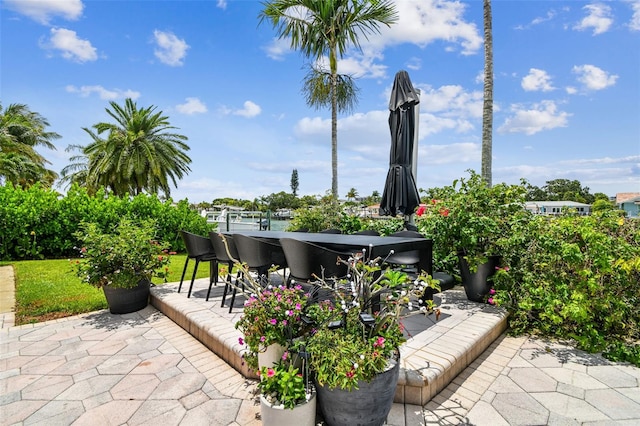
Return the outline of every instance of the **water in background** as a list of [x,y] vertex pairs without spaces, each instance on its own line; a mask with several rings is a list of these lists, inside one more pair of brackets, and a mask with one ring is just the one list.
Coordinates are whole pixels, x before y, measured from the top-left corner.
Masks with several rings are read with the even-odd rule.
[[290,224],[290,220],[276,220],[272,218],[271,219],[271,230],[274,231],[283,231],[287,229]]

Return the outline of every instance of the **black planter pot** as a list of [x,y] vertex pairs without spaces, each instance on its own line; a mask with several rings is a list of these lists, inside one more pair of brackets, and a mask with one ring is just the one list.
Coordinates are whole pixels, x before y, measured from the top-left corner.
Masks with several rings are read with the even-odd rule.
[[483,302],[490,289],[490,285],[487,281],[495,272],[500,260],[500,256],[489,256],[487,262],[479,265],[475,273],[471,273],[468,263],[462,254],[459,254],[458,257],[462,283],[464,287],[468,300],[476,302]]
[[396,364],[388,370],[378,375],[370,382],[358,381],[358,388],[350,391],[337,388],[331,389],[327,387],[316,385],[319,406],[325,423],[330,426],[372,426],[383,425],[392,407],[399,375],[399,354],[398,359],[392,361]]
[[104,293],[108,303],[110,312],[113,314],[125,314],[135,312],[144,308],[148,305],[150,292],[150,282],[147,280],[141,280],[135,288],[112,288],[108,286],[103,287]]

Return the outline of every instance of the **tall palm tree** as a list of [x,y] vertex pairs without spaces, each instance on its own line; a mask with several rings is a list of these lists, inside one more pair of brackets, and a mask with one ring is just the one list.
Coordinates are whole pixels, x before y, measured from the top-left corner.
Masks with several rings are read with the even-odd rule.
[[492,33],[492,23],[491,4],[490,0],[484,0],[483,9],[484,35],[484,52],[485,56],[484,73],[484,93],[483,108],[482,131],[481,177],[490,187],[492,184],[492,138],[493,116],[493,56]]
[[100,122],[92,126],[94,130],[83,128],[93,140],[84,147],[69,147],[81,150],[81,155],[72,158],[73,163],[64,168],[62,172],[63,178],[69,182],[84,183],[91,191],[104,186],[119,197],[127,194],[136,195],[144,191],[156,194],[161,191],[168,197],[170,193],[169,180],[175,187],[178,181],[191,169],[187,165],[192,162],[186,153],[190,148],[185,142],[188,137],[168,131],[176,128],[169,124],[168,118],[160,112],[155,112],[156,107],[138,108],[133,99],[126,99],[123,107],[112,101],[106,111],[115,121],[115,123]]
[[38,181],[49,187],[58,176],[55,172],[46,168],[46,164],[52,164],[34,149],[39,146],[54,150],[57,149],[51,141],[60,138],[59,134],[45,130],[49,125],[48,121],[38,113],[31,111],[26,104],[10,104],[4,111],[0,103],[0,181],[10,182],[26,187],[31,186]]
[[356,91],[349,76],[339,76],[337,71],[338,59],[343,57],[350,46],[360,50],[359,36],[367,37],[369,34],[378,32],[381,24],[389,26],[398,19],[394,4],[389,0],[275,0],[265,2],[263,11],[259,14],[260,22],[269,21],[276,30],[280,38],[288,37],[291,41],[291,48],[301,51],[306,57],[317,60],[327,55],[329,59],[329,73],[313,66],[310,74],[306,77],[305,88],[307,92],[307,103],[312,106],[331,105],[332,181],[332,197],[338,199],[337,148],[337,113],[354,105]]

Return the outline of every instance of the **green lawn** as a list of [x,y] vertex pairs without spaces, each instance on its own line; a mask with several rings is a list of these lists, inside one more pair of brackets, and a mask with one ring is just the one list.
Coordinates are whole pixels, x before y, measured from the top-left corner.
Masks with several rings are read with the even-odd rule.
[[[54,260],[37,260],[9,262],[2,262],[2,266],[8,264],[13,265],[16,279],[16,298],[15,321],[17,325],[44,321],[107,308],[106,301],[102,290],[81,282],[72,269],[69,259],[58,259]],[[180,278],[186,255],[172,255],[169,267],[169,282],[178,282]],[[198,268],[197,278],[206,278],[209,273],[209,266],[206,262]],[[190,279],[195,262],[190,261],[185,279]],[[161,284],[163,280],[153,280],[157,284]]]

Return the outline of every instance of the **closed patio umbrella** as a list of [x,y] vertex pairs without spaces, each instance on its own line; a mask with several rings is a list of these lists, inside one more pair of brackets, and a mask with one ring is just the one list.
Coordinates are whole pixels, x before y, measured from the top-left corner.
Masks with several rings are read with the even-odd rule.
[[391,94],[389,106],[390,111],[389,122],[391,137],[390,166],[386,179],[380,206],[380,214],[389,216],[404,215],[407,222],[420,202],[414,175],[412,171],[416,133],[417,125],[416,106],[419,102],[419,93],[413,86],[407,72],[403,70],[396,74]]

